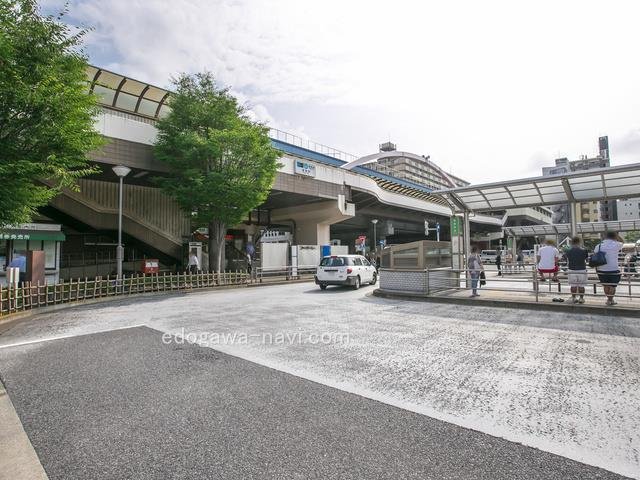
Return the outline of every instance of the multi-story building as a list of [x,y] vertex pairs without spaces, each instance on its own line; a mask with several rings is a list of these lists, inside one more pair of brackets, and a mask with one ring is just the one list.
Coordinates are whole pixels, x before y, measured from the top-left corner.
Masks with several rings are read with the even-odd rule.
[[617,201],[617,212],[618,220],[635,220],[640,219],[640,197],[636,198],[622,199]]
[[[574,161],[570,161],[566,158],[560,158],[555,160],[555,165],[548,167],[542,167],[543,176],[556,175],[572,172],[604,168],[610,167],[608,136],[599,137],[599,154],[594,157],[589,157],[584,155],[579,159]],[[616,201],[604,200],[597,202],[585,202],[580,205],[580,222],[612,221],[617,219],[616,206]],[[564,204],[551,206],[553,223],[570,223],[570,213],[568,205]]]
[[[402,156],[402,152],[398,152],[398,156],[381,159],[374,163],[367,164],[366,167],[384,173],[421,185],[426,186],[435,190],[466,186],[470,184],[468,182],[448,173],[431,161],[429,156],[423,156],[420,158]],[[386,142],[379,146],[380,152],[389,152],[396,151],[396,145],[390,142]]]

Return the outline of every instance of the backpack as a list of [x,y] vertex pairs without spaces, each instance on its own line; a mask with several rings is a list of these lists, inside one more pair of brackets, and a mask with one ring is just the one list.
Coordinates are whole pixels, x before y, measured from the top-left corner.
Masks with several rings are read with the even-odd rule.
[[589,266],[592,267],[599,267],[603,265],[607,264],[606,254],[600,250],[600,245],[602,244],[598,245],[598,251],[596,252],[590,257],[589,262]]

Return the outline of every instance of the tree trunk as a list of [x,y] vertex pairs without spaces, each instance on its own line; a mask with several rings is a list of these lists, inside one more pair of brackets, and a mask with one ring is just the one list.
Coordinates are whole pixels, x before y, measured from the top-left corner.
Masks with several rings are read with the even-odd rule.
[[225,246],[226,225],[222,222],[218,221],[211,221],[208,226],[209,234],[209,271],[220,272],[222,271],[222,258]]

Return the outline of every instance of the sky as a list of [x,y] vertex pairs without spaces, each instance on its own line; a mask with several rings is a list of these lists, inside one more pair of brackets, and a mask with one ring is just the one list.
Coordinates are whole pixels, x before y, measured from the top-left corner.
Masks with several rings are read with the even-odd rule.
[[[615,0],[461,1],[285,0],[70,0],[67,23],[93,28],[86,38],[85,49],[92,64],[162,87],[169,87],[172,75],[208,70],[250,108],[256,118],[272,126],[356,155],[376,153],[379,144],[391,140],[400,150],[425,155],[444,169],[475,184],[538,175],[559,156],[577,160],[581,155],[596,156],[598,136],[608,135],[613,165],[640,162],[640,63],[638,59],[640,2]],[[61,7],[61,0],[43,0],[42,9],[47,14]]]

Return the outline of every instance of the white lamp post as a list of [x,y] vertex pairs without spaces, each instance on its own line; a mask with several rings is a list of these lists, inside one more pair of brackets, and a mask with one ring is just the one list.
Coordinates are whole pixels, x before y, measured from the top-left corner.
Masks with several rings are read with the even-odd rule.
[[373,225],[373,241],[374,255],[377,250],[376,231],[376,226],[378,222],[378,219],[372,219],[371,222]]
[[118,221],[118,232],[117,259],[117,278],[122,279],[122,270],[124,253],[124,249],[122,245],[122,226],[123,204],[123,179],[130,173],[131,169],[122,165],[112,167],[113,172],[119,177],[119,198]]

